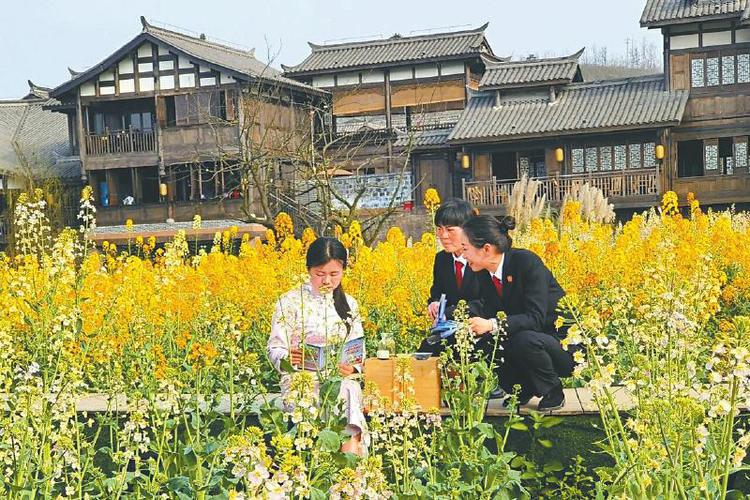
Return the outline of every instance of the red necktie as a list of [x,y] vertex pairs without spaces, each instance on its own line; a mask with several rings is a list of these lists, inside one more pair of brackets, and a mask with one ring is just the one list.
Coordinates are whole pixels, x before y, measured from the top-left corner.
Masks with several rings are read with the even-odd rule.
[[462,281],[463,275],[462,273],[463,265],[464,264],[459,261],[455,261],[455,265],[456,281],[459,292],[460,291],[462,287]]
[[501,280],[496,276],[493,275],[492,278],[496,288],[499,296],[502,297],[502,289],[503,285]]

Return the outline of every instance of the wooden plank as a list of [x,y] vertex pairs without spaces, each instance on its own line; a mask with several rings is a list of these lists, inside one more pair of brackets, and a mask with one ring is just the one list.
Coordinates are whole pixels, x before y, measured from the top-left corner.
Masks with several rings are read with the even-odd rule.
[[359,88],[352,90],[333,90],[333,114],[336,116],[349,115],[354,115],[362,113],[385,113],[387,104],[384,87],[381,86],[373,88]]
[[391,85],[391,103],[393,108],[398,108],[408,106],[418,106],[446,102],[463,101],[465,97],[465,88],[462,83],[462,80],[454,80],[431,83]]

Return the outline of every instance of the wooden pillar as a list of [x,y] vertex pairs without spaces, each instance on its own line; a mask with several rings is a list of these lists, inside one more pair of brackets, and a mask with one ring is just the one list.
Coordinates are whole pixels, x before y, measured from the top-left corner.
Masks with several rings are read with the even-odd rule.
[[77,135],[79,148],[79,156],[81,163],[81,179],[85,182],[87,177],[86,170],[86,144],[83,120],[83,107],[81,102],[80,87],[79,87],[77,92],[76,101],[76,107]]
[[109,206],[117,206],[119,201],[119,196],[117,184],[113,170],[109,169],[105,171],[106,180],[109,191]]
[[392,135],[392,125],[391,102],[391,97],[390,74],[389,70],[384,71],[385,100],[386,126],[388,133],[387,148],[388,152],[387,161],[387,172],[390,173],[391,169],[393,152]]
[[196,192],[197,194],[194,170],[193,164],[189,166],[190,178],[190,197],[189,195],[190,200],[196,200]]
[[174,202],[174,194],[176,187],[175,176],[173,167],[169,167],[168,178],[168,187],[169,185],[168,194],[168,198],[170,202]]
[[132,195],[134,199],[134,203],[137,204],[141,201],[140,200],[138,194],[136,176],[136,168],[131,166],[130,171],[131,175],[132,191]]

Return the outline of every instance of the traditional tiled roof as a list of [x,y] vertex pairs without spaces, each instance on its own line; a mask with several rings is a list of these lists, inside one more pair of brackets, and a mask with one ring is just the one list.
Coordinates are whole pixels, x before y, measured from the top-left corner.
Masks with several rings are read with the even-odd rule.
[[282,66],[287,75],[294,76],[316,73],[367,68],[383,65],[394,65],[428,61],[457,59],[473,56],[485,56],[495,61],[502,60],[494,55],[485,37],[486,24],[478,28],[470,30],[404,37],[406,36],[395,35],[387,39],[372,40],[338,44],[320,45],[309,43],[312,53],[297,66]]
[[72,153],[69,146],[67,120],[66,116],[43,109],[43,106],[56,104],[53,99],[33,97],[35,93],[43,93],[45,88],[35,86],[30,83],[31,93],[22,99],[0,101],[0,173],[6,174],[31,175],[37,178],[57,177],[63,179],[74,179],[80,175],[80,161],[69,158]]
[[750,0],[648,0],[644,9],[640,22],[643,27],[653,27],[712,19],[739,18],[743,21],[750,20]]
[[183,52],[197,59],[253,77],[267,79],[288,85],[318,92],[320,90],[283,76],[282,72],[273,67],[258,60],[254,56],[254,49],[244,50],[195,37],[151,25],[143,19],[143,32],[151,35],[158,40]]
[[142,16],[141,20],[143,28],[141,33],[102,62],[83,72],[70,71],[72,79],[50,91],[53,97],[62,95],[112,66],[126,54],[146,41],[167,46],[170,50],[196,62],[218,70],[226,71],[241,79],[261,79],[276,84],[299,89],[310,93],[321,94],[326,92],[285,77],[279,70],[254,58],[254,49],[244,50],[197,37],[151,25]]
[[451,130],[450,128],[441,129],[427,130],[400,134],[393,146],[406,148],[410,146],[414,149],[426,148],[443,146],[447,144],[447,140]]
[[464,112],[449,137],[449,142],[462,143],[471,142],[512,140],[521,138],[594,132],[609,129],[625,130],[650,128],[677,124],[681,120],[688,97],[688,91],[667,91],[665,87],[663,75],[597,82],[572,84],[563,88],[552,104],[548,99],[540,98],[503,103],[496,107],[495,92],[483,92],[470,100]]
[[501,62],[487,67],[485,72],[480,81],[480,89],[495,89],[524,87],[555,84],[567,84],[576,80],[576,75],[580,76],[579,69],[579,61],[584,49],[580,49],[577,53],[564,57],[518,61]]

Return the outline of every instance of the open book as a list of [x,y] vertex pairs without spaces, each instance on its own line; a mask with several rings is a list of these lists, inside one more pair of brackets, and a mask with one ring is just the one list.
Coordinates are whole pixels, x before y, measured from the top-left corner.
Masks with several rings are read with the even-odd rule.
[[[354,339],[350,340],[341,347],[338,364],[354,365],[363,363],[365,358],[364,337]],[[306,343],[305,347],[308,353],[305,357],[304,370],[315,371],[322,370],[326,365],[328,353],[330,353],[330,348],[325,345]]]

